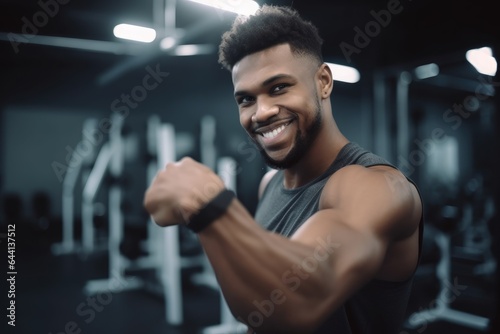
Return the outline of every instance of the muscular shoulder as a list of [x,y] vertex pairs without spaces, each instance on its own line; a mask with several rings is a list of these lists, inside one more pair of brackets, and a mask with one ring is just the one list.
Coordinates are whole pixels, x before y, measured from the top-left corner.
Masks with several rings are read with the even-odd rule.
[[268,171],[262,178],[259,186],[258,193],[258,198],[260,199],[262,196],[268,184],[272,178],[277,172],[277,170],[273,170],[275,169]]
[[369,229],[376,233],[385,235],[391,239],[397,239],[404,238],[413,233],[417,227],[420,219],[421,209],[420,198],[415,187],[410,183],[402,173],[395,169],[387,166],[364,167],[359,165],[351,165],[343,168],[332,175],[323,189],[320,201],[320,209],[337,209],[341,211],[346,223],[352,227],[363,231]]

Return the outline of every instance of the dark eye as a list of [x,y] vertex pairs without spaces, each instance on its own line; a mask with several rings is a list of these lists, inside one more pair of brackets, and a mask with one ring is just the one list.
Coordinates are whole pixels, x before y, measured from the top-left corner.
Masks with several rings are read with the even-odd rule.
[[243,105],[248,104],[254,101],[254,98],[250,96],[243,96],[237,99],[237,102],[239,105]]
[[279,84],[274,86],[273,85],[271,92],[274,93],[278,93],[284,89],[285,88],[289,86],[288,84]]

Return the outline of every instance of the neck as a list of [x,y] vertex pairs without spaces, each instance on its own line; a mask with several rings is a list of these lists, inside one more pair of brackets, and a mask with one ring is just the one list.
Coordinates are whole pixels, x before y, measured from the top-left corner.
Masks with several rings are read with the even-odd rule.
[[284,184],[285,188],[290,189],[300,187],[310,182],[325,172],[335,160],[340,150],[349,142],[339,130],[333,118],[330,113],[330,117],[324,117],[324,123],[320,132],[307,153],[297,164],[289,168],[284,171]]

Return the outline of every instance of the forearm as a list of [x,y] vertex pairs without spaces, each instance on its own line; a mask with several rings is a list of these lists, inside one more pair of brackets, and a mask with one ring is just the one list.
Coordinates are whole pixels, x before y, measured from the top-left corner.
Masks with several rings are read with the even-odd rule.
[[252,326],[259,325],[258,332],[264,332],[268,329],[277,334],[277,328],[290,333],[294,330],[303,333],[308,330],[304,327],[314,326],[314,315],[329,313],[321,308],[330,308],[328,296],[333,296],[331,277],[333,277],[331,262],[333,251],[325,243],[323,249],[319,249],[322,245],[313,246],[290,240],[276,234],[268,232],[258,226],[246,209],[235,199],[224,215],[199,234],[202,245],[213,267],[224,295],[235,316]]

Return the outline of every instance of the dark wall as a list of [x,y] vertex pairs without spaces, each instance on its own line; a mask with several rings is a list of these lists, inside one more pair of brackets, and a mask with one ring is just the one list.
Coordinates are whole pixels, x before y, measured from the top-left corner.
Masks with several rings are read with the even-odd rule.
[[[493,118],[495,107],[493,98],[485,96],[478,99],[475,93],[456,90],[445,89],[421,83],[415,83],[416,87],[410,91],[410,103],[411,120],[414,133],[410,135],[411,143],[409,154],[407,161],[411,166],[412,178],[418,181],[425,198],[431,202],[439,202],[446,196],[457,198],[470,180],[480,175],[488,179],[492,172],[490,162],[493,151],[490,145],[494,135]],[[482,85],[478,80],[477,85]]]
[[72,109],[61,109],[38,106],[25,106],[20,105],[7,107],[4,111],[1,130],[3,147],[2,148],[3,191],[7,193],[19,193],[25,204],[27,216],[31,214],[30,204],[31,196],[38,191],[46,192],[50,195],[54,212],[60,212],[61,206],[62,186],[61,179],[65,173],[64,168],[56,168],[68,165],[67,161],[69,152],[75,149],[82,136],[82,125],[86,118],[99,116],[98,112],[90,110],[78,110],[76,106]]

